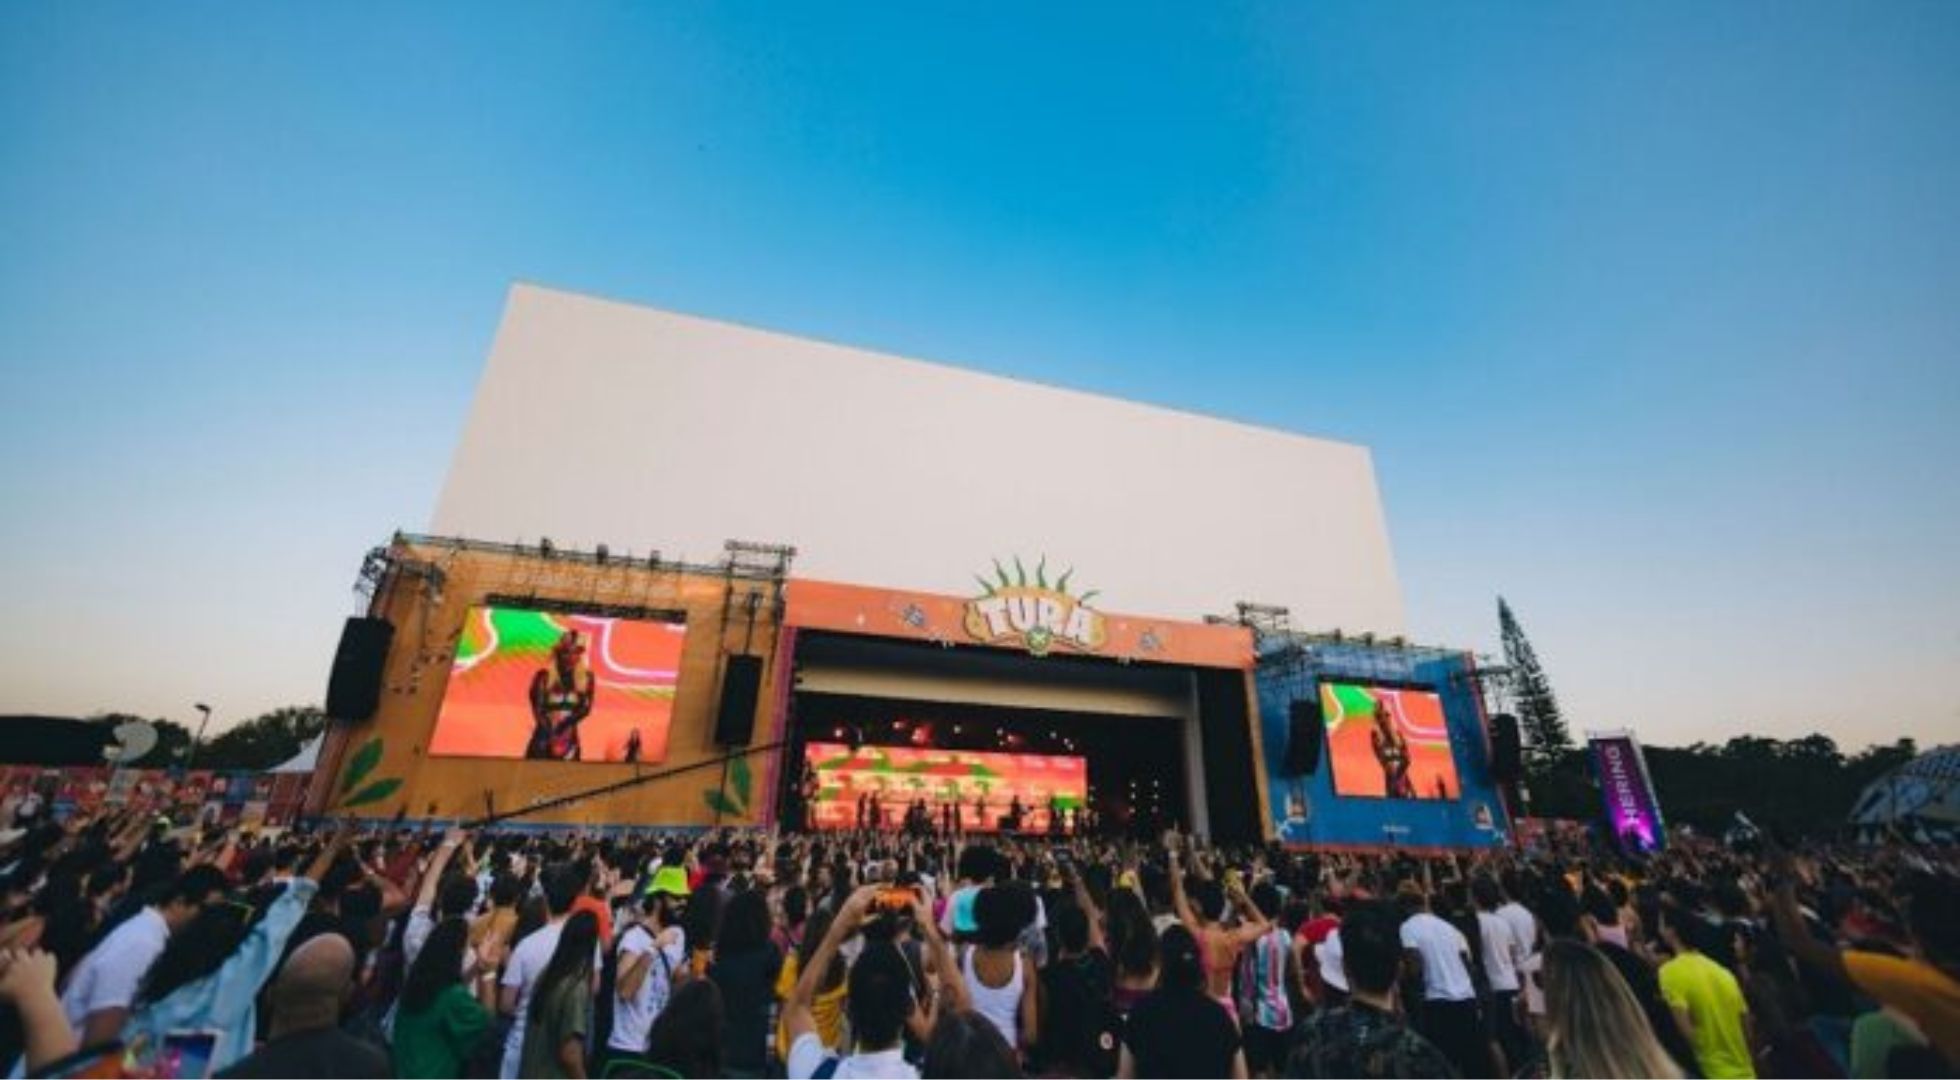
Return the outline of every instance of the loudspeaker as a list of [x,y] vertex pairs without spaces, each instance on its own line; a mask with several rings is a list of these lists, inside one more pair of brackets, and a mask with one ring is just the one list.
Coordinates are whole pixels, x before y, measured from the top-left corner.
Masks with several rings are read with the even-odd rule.
[[719,711],[714,735],[716,743],[726,746],[746,745],[751,740],[758,698],[762,666],[761,657],[748,655],[730,655],[727,659]]
[[1281,770],[1286,776],[1302,776],[1315,774],[1320,765],[1324,740],[1324,721],[1318,701],[1310,699],[1297,699],[1290,703],[1288,737]]
[[1521,746],[1518,722],[1515,716],[1507,713],[1499,713],[1491,719],[1491,757],[1490,768],[1493,779],[1501,783],[1508,784],[1517,781],[1521,775]]
[[361,721],[370,718],[378,707],[387,655],[392,641],[393,627],[386,619],[370,617],[350,617],[346,621],[330,674],[325,710],[328,717],[345,721]]

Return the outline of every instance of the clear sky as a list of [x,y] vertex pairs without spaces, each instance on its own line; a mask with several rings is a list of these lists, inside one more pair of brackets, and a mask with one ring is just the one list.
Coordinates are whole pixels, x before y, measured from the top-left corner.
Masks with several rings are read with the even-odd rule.
[[1960,738],[1960,3],[1776,3],[1722,4],[820,5],[744,4],[5,4],[0,25],[0,711],[125,709],[186,719],[204,699],[225,719],[319,697],[361,553],[394,529],[426,525],[510,282],[522,279],[1371,445],[1416,637],[1494,650],[1496,594],[1508,596],[1540,651],[1575,728],[1633,726],[1652,743],[1824,730],[1846,744]]

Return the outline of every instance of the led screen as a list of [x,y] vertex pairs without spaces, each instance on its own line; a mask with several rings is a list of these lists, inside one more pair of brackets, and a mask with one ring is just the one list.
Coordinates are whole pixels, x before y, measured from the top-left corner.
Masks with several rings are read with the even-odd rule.
[[1023,810],[1021,831],[1047,831],[1051,804],[1071,813],[1083,807],[1087,791],[1087,758],[1075,756],[1000,753],[885,746],[862,746],[854,753],[842,743],[810,743],[805,756],[816,778],[817,792],[810,805],[811,824],[818,829],[857,828],[861,798],[870,814],[869,799],[875,794],[884,821],[866,820],[866,827],[898,828],[907,807],[923,798],[938,825],[948,803],[958,808],[961,829],[971,832],[999,832],[1017,797]]
[[632,620],[499,607],[473,606],[461,634],[429,747],[431,755],[599,762],[661,761],[665,756],[686,627],[684,623]]
[[1456,799],[1461,793],[1440,698],[1433,692],[1322,681],[1320,691],[1335,793],[1344,796],[1426,799]]

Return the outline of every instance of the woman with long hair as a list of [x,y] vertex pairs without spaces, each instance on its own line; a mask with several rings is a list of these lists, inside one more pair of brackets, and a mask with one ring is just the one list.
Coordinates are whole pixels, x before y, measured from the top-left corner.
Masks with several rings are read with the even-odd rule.
[[676,991],[654,1023],[649,1036],[646,1054],[650,1062],[688,1078],[711,1078],[723,1076],[722,1051],[725,1017],[721,993],[711,980],[696,979],[686,982]]
[[584,1080],[585,1074],[585,1038],[592,1030],[594,995],[594,958],[598,943],[598,921],[590,911],[578,911],[567,919],[555,950],[540,977],[527,1014],[520,1061],[520,1074],[528,1078]]
[[727,1020],[728,1040],[723,1060],[724,1072],[735,1077],[760,1077],[767,1068],[770,1009],[774,1002],[774,989],[782,964],[782,954],[770,938],[771,918],[765,895],[753,889],[736,894],[728,903],[714,945],[713,959],[707,977],[719,987]]
[[[463,918],[448,918],[435,925],[406,974],[393,1030],[392,1053],[398,1077],[409,1078],[459,1076],[492,1025],[496,988],[494,978],[483,980],[473,969],[465,979],[464,967],[469,930]],[[468,983],[478,988],[473,995]]]
[[1133,888],[1119,887],[1111,891],[1107,914],[1109,948],[1115,969],[1112,1003],[1118,1013],[1127,1016],[1130,1010],[1156,987],[1158,980],[1158,934],[1142,898]]
[[1544,950],[1546,1066],[1551,1077],[1615,1078],[1626,1077],[1680,1078],[1683,1074],[1656,1037],[1649,1021],[1622,976],[1599,951],[1575,940],[1554,940]]
[[713,958],[713,949],[726,904],[725,894],[718,888],[700,888],[692,893],[683,918],[683,931],[690,951],[689,976],[704,977]]

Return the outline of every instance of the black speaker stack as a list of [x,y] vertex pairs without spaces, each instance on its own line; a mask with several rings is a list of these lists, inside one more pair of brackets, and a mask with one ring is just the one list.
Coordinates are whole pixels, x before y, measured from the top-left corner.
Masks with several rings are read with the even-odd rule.
[[346,620],[330,673],[325,709],[328,718],[351,722],[363,721],[372,717],[379,705],[386,660],[394,630],[393,625],[384,619],[373,617],[352,617]]

